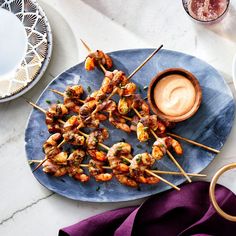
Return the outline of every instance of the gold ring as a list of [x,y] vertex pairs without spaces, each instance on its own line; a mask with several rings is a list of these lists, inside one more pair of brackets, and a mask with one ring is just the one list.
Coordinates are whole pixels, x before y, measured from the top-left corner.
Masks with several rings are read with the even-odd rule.
[[215,187],[218,180],[221,175],[225,172],[234,168],[236,168],[236,163],[232,163],[227,165],[222,167],[222,168],[217,171],[212,180],[210,185],[209,192],[210,198],[214,208],[219,215],[220,215],[224,218],[230,221],[236,222],[236,216],[233,216],[226,213],[220,208],[216,200],[215,195]]

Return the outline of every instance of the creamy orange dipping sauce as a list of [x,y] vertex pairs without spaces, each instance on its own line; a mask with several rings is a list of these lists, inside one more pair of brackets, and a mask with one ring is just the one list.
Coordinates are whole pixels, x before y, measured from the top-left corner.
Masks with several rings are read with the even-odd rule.
[[178,74],[172,74],[174,75],[169,75],[160,80],[156,85],[154,89],[154,99],[157,106],[160,111],[166,115],[173,116],[180,116],[185,114],[190,111],[194,104],[195,103],[196,93],[195,89],[193,85],[190,80],[183,76]]

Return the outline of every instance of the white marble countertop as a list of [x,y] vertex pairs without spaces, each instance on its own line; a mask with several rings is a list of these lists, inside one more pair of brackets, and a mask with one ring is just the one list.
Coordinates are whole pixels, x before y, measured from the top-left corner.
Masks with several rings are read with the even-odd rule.
[[[83,60],[86,53],[79,40],[81,37],[94,48],[99,48],[109,51],[131,48],[156,47],[163,42],[165,48],[175,50],[194,55],[206,61],[216,68],[224,77],[235,95],[235,92],[232,81],[231,69],[233,57],[236,51],[236,2],[231,0],[231,7],[226,18],[219,24],[207,27],[193,23],[183,10],[181,1],[165,0],[154,1],[148,0],[119,0],[59,0],[40,0],[39,2],[47,14],[53,31],[54,41],[53,55],[49,66],[44,76],[33,89],[23,96],[35,101],[46,86],[54,77],[64,70]],[[89,203],[70,200],[53,193],[41,186],[33,176],[26,162],[24,146],[24,132],[27,119],[32,108],[26,104],[22,98],[17,99],[0,105],[0,180],[0,235],[21,235],[28,236],[57,235],[59,228],[67,226],[90,216],[107,210],[139,203],[144,200],[121,203],[111,203],[103,204]],[[222,151],[204,172],[209,176],[205,180],[210,180],[217,169],[226,164],[236,161],[235,147],[236,139],[236,126],[235,124]],[[236,193],[236,172],[232,171],[221,178],[220,182]]]

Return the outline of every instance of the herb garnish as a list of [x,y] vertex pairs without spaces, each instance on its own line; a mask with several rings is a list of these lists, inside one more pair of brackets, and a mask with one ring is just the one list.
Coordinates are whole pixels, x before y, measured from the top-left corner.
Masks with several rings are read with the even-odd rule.
[[118,142],[125,142],[127,141],[123,138]]
[[46,103],[51,104],[51,101],[49,100],[45,100]]
[[139,163],[140,163],[142,156],[139,154],[136,159],[136,162]]
[[68,89],[67,91],[66,89],[66,96],[71,97],[72,96],[72,92]]
[[92,90],[90,86],[88,86],[87,89],[88,93],[91,93]]
[[138,147],[136,148],[142,149],[142,145],[139,144],[135,146]]
[[96,191],[99,191],[100,190],[100,186],[97,186]]
[[123,159],[123,163],[127,165],[130,163],[125,159]]
[[138,89],[139,93],[142,93],[142,89],[138,86]]

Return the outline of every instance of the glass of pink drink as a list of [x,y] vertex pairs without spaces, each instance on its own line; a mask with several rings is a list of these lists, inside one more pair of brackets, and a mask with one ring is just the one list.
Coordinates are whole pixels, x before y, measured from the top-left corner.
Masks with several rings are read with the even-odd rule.
[[207,24],[211,23],[215,23],[220,21],[226,13],[228,9],[230,1],[231,0],[182,0],[183,4],[185,10],[191,18],[198,22],[203,23],[207,23]]

